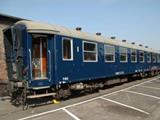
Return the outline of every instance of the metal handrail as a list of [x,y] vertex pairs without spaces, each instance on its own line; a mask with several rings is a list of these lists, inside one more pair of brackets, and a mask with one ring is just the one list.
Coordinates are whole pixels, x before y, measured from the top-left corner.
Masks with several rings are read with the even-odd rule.
[[51,52],[52,51],[48,50],[48,54],[49,62],[49,78],[50,76],[49,81],[51,81]]

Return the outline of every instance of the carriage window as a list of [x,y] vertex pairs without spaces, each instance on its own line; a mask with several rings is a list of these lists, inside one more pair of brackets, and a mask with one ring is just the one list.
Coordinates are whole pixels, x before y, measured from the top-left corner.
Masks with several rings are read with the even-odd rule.
[[97,62],[97,44],[95,43],[88,42],[84,42],[83,45],[83,58],[85,62]]
[[158,54],[158,63],[160,63],[160,54]]
[[147,53],[147,62],[150,63],[151,63],[151,53]]
[[157,56],[157,63],[160,63],[160,55],[158,53]]
[[131,62],[137,62],[137,51],[135,49],[131,49]]
[[150,63],[151,63],[151,53],[147,53],[147,62]]
[[128,61],[127,58],[127,48],[121,47],[120,48],[120,52],[119,50],[120,54],[120,62],[127,62]]
[[63,51],[63,60],[73,60],[73,43],[71,42],[74,42],[70,39],[64,38],[63,41],[63,46],[62,44],[63,49],[62,47]]
[[140,62],[143,63],[145,61],[144,56],[144,52],[142,51],[141,50],[139,54],[140,60]]
[[152,59],[153,63],[156,63],[156,54],[152,54]]
[[159,56],[160,55],[156,54],[157,59],[157,63],[159,63]]
[[115,62],[115,47],[110,45],[105,45],[104,47],[105,61],[108,62]]

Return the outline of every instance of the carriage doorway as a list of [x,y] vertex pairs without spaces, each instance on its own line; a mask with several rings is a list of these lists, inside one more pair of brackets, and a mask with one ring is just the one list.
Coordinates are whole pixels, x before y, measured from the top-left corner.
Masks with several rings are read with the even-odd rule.
[[45,35],[38,35],[36,34],[32,36],[32,79],[37,80],[44,79],[42,80],[48,79],[48,74],[47,76],[48,68],[47,70],[48,66],[48,61],[47,63],[49,55],[46,54],[48,54],[47,50],[48,52],[47,48],[48,44],[47,43],[48,37]]

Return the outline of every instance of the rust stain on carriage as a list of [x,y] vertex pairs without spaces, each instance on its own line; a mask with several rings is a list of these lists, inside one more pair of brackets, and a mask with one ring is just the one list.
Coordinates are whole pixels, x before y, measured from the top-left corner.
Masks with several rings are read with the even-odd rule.
[[3,38],[3,34],[2,30],[7,27],[5,26],[7,25],[2,25],[1,20],[0,23],[1,24],[0,27],[0,82],[1,84],[3,80],[3,82],[7,80],[8,80],[7,73],[7,68],[5,54],[4,42]]
[[4,96],[7,95],[7,86],[8,78],[7,67],[5,55],[5,51],[4,42],[5,42],[3,37],[3,33],[2,30],[8,26],[4,24],[4,21],[3,24],[0,20],[0,96]]

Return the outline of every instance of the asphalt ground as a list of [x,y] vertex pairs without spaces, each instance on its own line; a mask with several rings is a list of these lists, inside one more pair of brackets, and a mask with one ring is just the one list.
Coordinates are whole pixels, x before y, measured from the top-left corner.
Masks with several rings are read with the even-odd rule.
[[100,90],[100,92],[91,94],[84,95],[79,97],[71,98],[62,102],[58,104],[52,104],[33,107],[31,107],[27,110],[23,111],[21,107],[16,107],[10,104],[9,100],[5,100],[5,101],[0,100],[0,120],[46,120],[101,120],[160,120],[160,81],[159,77],[153,77],[155,78],[150,78],[141,80],[137,80],[132,82],[121,84],[123,85],[118,85],[112,86],[107,89],[103,90]]

